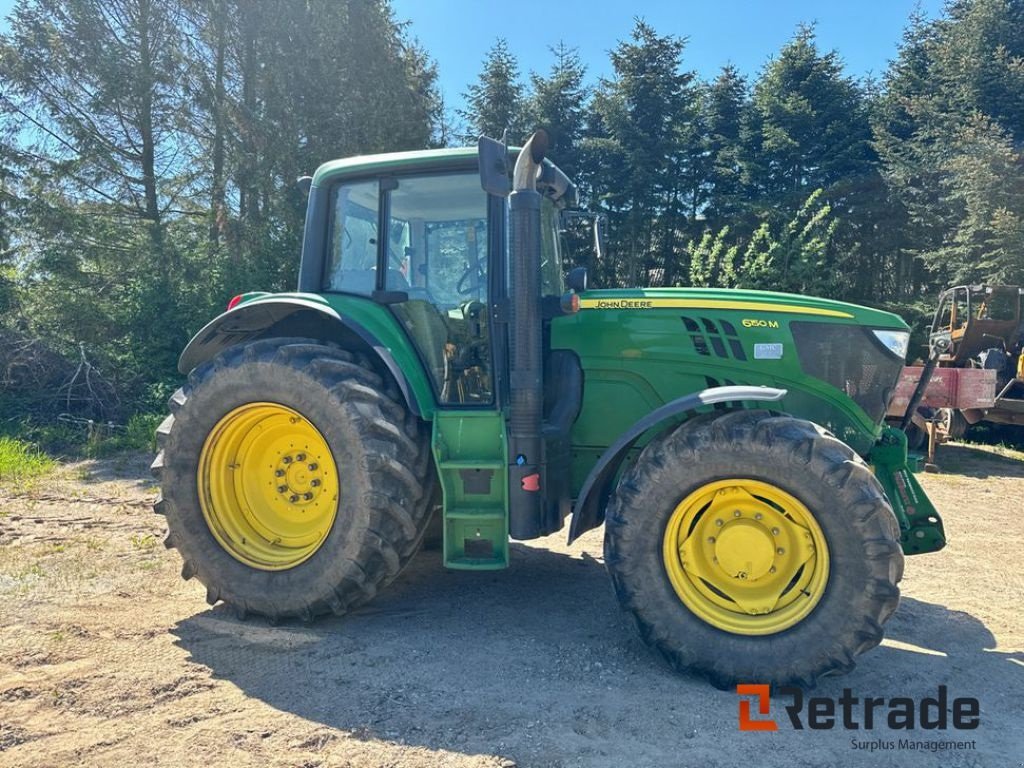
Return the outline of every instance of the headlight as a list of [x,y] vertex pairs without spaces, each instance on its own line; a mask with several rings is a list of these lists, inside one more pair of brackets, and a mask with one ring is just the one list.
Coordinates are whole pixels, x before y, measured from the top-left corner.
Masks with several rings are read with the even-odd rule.
[[878,340],[895,355],[902,360],[905,360],[909,345],[910,333],[905,331],[879,330],[874,330],[873,333]]

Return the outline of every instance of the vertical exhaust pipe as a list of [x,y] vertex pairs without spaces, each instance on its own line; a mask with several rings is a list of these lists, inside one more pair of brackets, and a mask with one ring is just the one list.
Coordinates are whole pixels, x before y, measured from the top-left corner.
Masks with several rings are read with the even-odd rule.
[[514,538],[525,539],[535,537],[541,529],[543,490],[540,483],[544,475],[542,438],[543,396],[542,322],[540,276],[541,230],[541,195],[535,187],[549,144],[548,133],[540,129],[532,135],[520,152],[513,171],[513,190],[509,197],[511,238],[510,259],[511,320],[510,325],[510,422],[509,519],[510,535]]

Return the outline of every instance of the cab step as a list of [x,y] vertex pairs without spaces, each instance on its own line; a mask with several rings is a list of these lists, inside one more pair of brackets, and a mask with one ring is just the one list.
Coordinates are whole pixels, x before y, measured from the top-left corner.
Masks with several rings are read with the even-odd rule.
[[509,558],[507,499],[507,454],[504,416],[499,412],[465,411],[441,411],[436,413],[433,423],[432,448],[443,492],[444,543],[443,554],[445,567],[466,570],[495,570],[507,567]]

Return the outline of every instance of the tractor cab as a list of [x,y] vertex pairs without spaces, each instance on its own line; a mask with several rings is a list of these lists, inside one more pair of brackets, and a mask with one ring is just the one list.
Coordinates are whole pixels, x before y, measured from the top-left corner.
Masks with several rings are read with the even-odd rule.
[[[482,187],[477,169],[458,162],[466,151],[444,150],[432,153],[419,153],[418,161],[377,178],[343,178],[329,185],[325,199],[326,234],[314,233],[314,242],[304,250],[303,273],[310,276],[300,288],[328,294],[362,295],[386,306],[407,334],[429,378],[438,406],[494,406],[503,380],[493,361],[504,352],[504,343],[496,338],[495,326],[503,320],[493,309],[507,297],[508,275],[506,213]],[[559,212],[567,200],[550,192],[541,198],[541,247],[540,292],[557,299],[564,291],[559,232]],[[449,161],[445,171],[436,167],[443,158]]]

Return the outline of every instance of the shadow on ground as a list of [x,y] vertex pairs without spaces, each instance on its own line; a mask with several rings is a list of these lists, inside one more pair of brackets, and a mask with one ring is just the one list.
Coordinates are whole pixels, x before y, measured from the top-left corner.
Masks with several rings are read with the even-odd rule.
[[937,448],[936,460],[940,473],[946,475],[958,475],[975,478],[1024,478],[1024,461],[1006,456],[1002,456],[980,447],[963,444],[943,444]]
[[75,470],[76,479],[87,486],[105,483],[116,483],[126,491],[136,491],[155,494],[155,482],[149,470],[154,454],[132,452],[105,459],[86,459],[72,465]]
[[[271,627],[260,621],[238,622],[221,606],[181,621],[172,632],[193,661],[270,706],[356,735],[467,753],[504,754],[528,764],[534,759],[594,759],[614,762],[615,755],[634,756],[633,764],[658,760],[653,745],[675,740],[695,759],[704,753],[714,765],[722,756],[721,738],[735,738],[736,698],[734,693],[716,691],[701,679],[676,675],[643,646],[616,602],[600,561],[514,544],[513,565],[508,571],[480,574],[444,571],[435,552],[421,555],[401,578],[372,604],[349,616],[300,625]],[[1008,662],[1008,655],[994,651],[994,637],[976,617],[907,597],[887,628],[895,644],[872,651],[851,675],[821,681],[819,691],[837,695],[847,686],[867,696],[933,695],[938,684],[949,684],[951,695],[980,695],[984,707],[1007,708],[995,698],[1009,693],[975,690],[991,679],[1017,681],[1010,687],[1018,691],[1024,668]],[[848,740],[832,749],[849,751]]]

